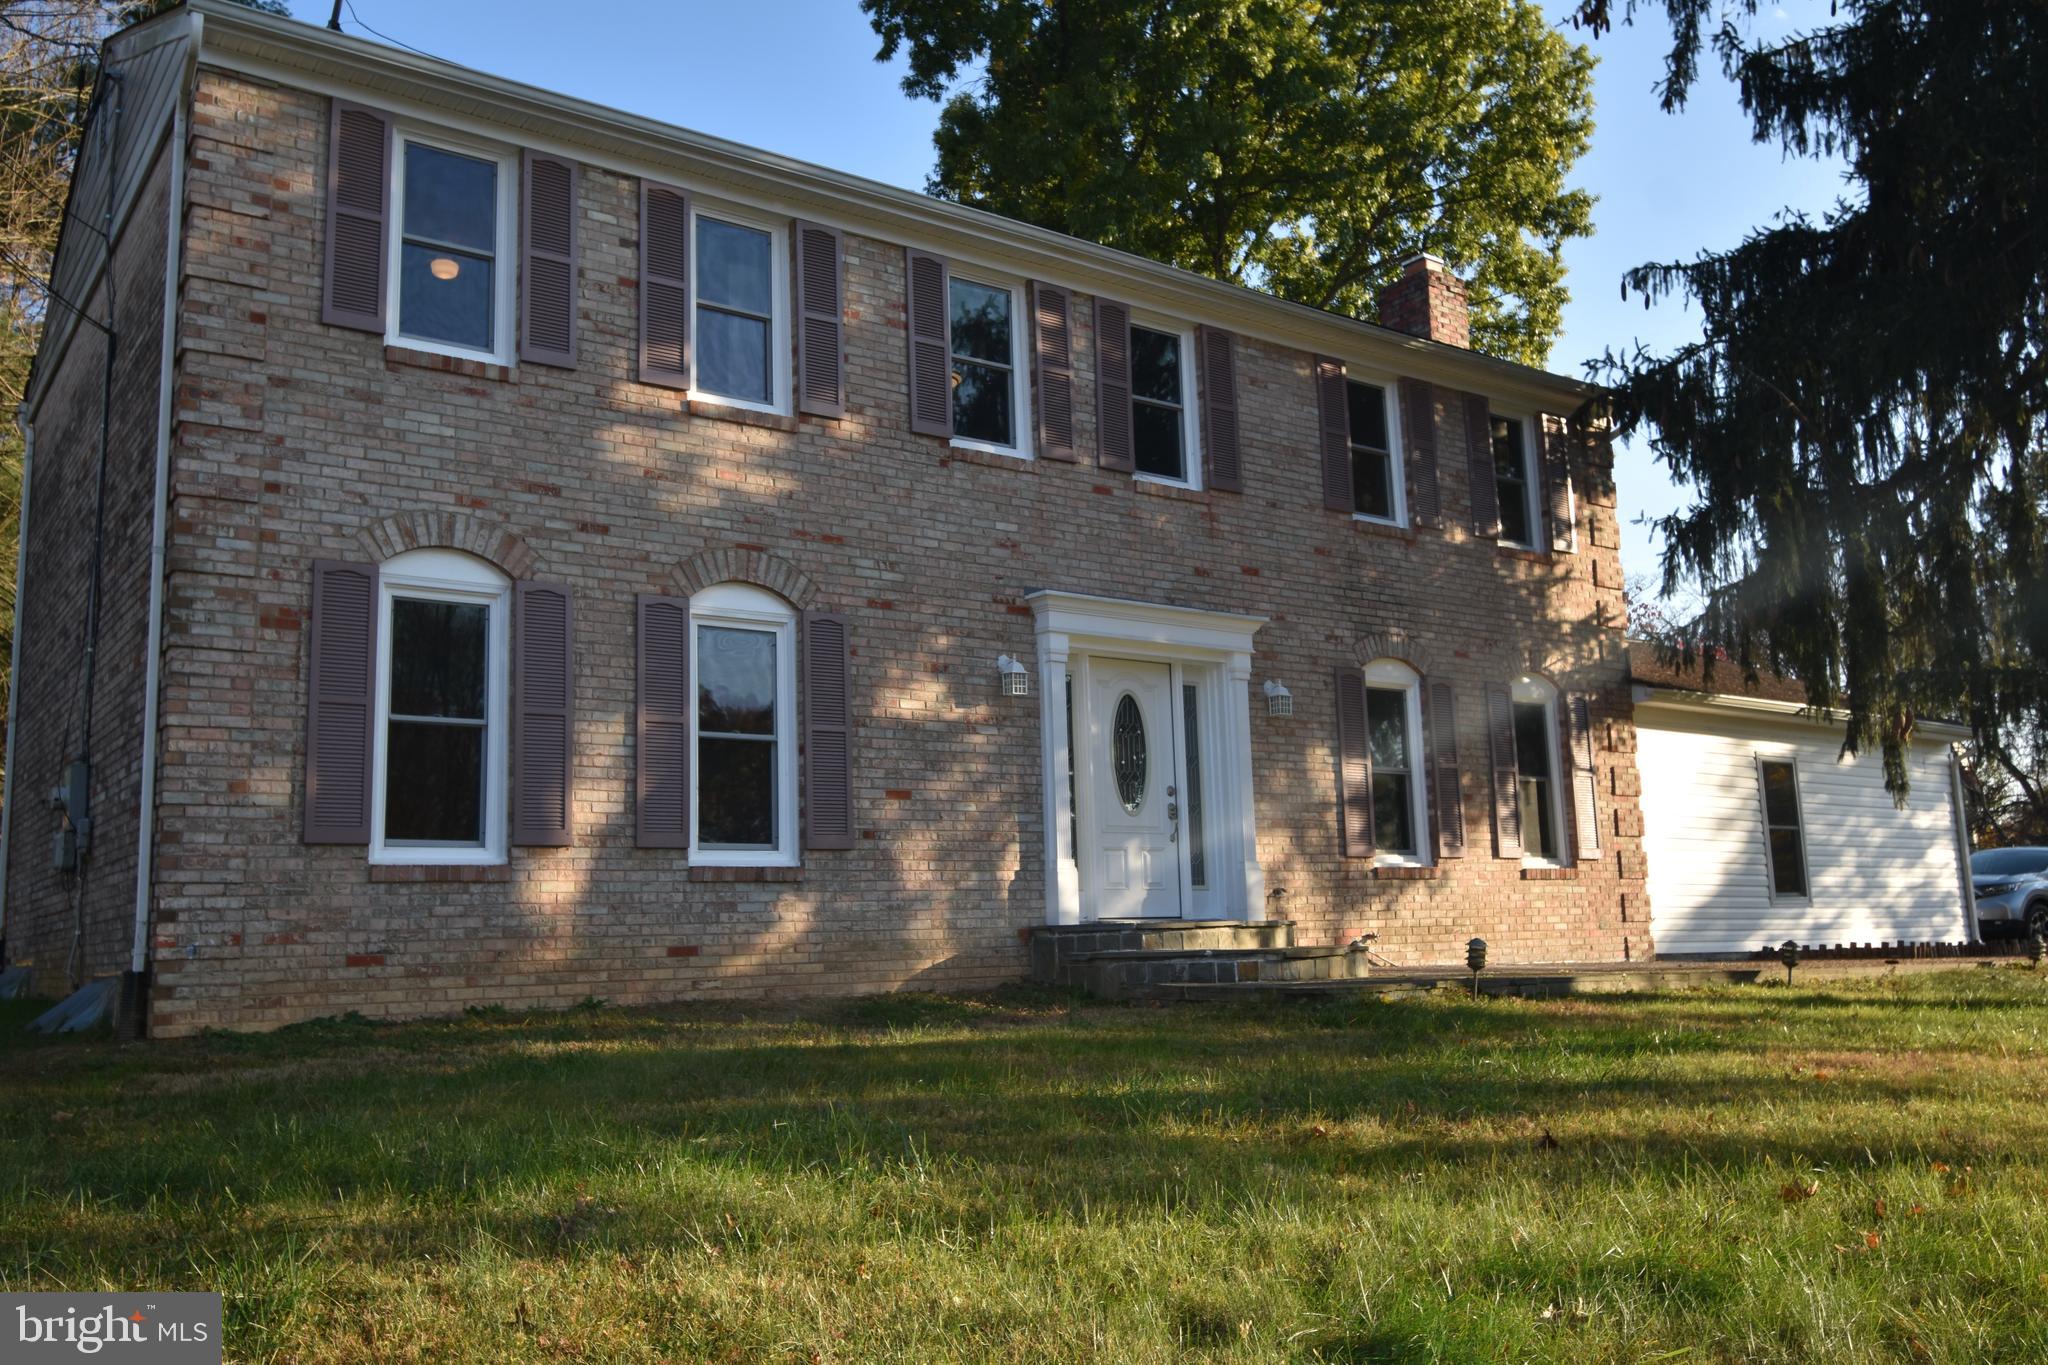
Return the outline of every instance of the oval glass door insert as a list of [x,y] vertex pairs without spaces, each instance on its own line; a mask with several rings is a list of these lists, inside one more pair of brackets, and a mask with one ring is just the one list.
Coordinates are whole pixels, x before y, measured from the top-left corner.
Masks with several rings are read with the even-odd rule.
[[1148,761],[1146,733],[1139,705],[1132,694],[1126,692],[1118,703],[1113,724],[1113,747],[1114,769],[1119,798],[1127,813],[1136,814],[1144,801]]

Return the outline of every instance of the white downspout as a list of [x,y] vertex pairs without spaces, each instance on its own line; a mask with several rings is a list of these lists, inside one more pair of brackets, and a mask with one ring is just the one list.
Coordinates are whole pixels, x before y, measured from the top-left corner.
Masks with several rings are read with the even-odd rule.
[[173,114],[160,369],[157,432],[141,758],[134,919],[130,971],[138,976],[146,970],[149,957],[149,928],[153,886],[153,852],[168,518],[168,504],[177,314],[181,271],[186,145],[186,103],[191,93],[199,40],[199,17],[195,15],[189,56]]
[[1971,855],[1969,823],[1960,754],[1956,746],[1950,745],[1951,799],[1962,892],[1964,901],[1967,942],[1974,943],[1982,942],[1970,859]]
[[0,790],[0,940],[4,940],[7,905],[7,875],[11,830],[11,799],[17,783],[16,727],[20,689],[22,646],[22,621],[33,465],[34,437],[33,426],[25,418],[25,408],[15,418],[23,439],[23,461],[17,535],[17,567],[7,710],[4,790]]

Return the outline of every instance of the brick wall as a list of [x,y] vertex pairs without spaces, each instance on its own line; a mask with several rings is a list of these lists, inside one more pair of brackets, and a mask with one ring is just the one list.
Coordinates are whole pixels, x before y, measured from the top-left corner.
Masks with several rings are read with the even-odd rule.
[[[1500,961],[1618,958],[1647,925],[1623,921],[1625,898],[1642,896],[1634,792],[1613,504],[1605,450],[1594,451],[1578,556],[1527,556],[1471,539],[1463,458],[1443,458],[1444,532],[1374,530],[1321,510],[1309,355],[1246,339],[1240,357],[1247,493],[1170,490],[1095,469],[966,453],[907,431],[902,247],[847,233],[848,416],[839,422],[738,420],[680,412],[676,394],[633,382],[637,208],[631,180],[586,166],[582,186],[579,369],[428,364],[318,321],[325,105],[319,98],[206,70],[197,99],[176,440],[157,917],[155,1031],[266,1025],[346,1010],[398,1016],[480,1005],[680,999],[705,993],[985,986],[1024,972],[1023,931],[1043,920],[1038,700],[999,697],[993,659],[1035,653],[1024,591],[1040,586],[1267,615],[1254,670],[1294,689],[1293,719],[1252,714],[1261,860],[1306,943],[1378,931],[1391,958],[1442,961],[1483,933]],[[375,558],[416,542],[479,546],[574,587],[578,637],[576,846],[512,851],[509,866],[431,882],[367,866],[363,849],[300,844],[309,561]],[[677,853],[635,849],[631,806],[634,594],[680,589],[699,555],[731,551],[802,574],[852,626],[858,847],[810,854],[793,881],[712,880]],[[1419,665],[1458,686],[1471,855],[1433,881],[1384,880],[1338,857],[1330,673],[1387,632],[1405,634]],[[1535,665],[1566,686],[1598,688],[1605,855],[1566,879],[1535,881],[1489,853],[1481,687]],[[1094,450],[1092,299],[1075,300],[1078,428],[1085,462]]]
[[[53,870],[50,844],[61,823],[46,798],[79,748],[87,609],[106,343],[98,329],[80,324],[61,355],[35,419],[25,581],[18,605],[19,656],[17,733],[8,773],[12,796],[5,927],[10,962],[32,966],[35,993],[62,996],[78,981],[125,971],[132,943],[149,563],[159,392],[169,154],[160,153],[114,251],[116,361],[108,453],[101,620],[91,744],[93,845],[81,876]],[[105,284],[86,303],[93,319],[105,317]]]

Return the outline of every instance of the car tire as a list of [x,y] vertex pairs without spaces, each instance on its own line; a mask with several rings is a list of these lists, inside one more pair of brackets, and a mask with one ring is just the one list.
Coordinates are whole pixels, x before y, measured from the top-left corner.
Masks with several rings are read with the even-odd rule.
[[2038,900],[2028,904],[2024,928],[2022,932],[2022,938],[2044,937],[2048,939],[2048,901]]

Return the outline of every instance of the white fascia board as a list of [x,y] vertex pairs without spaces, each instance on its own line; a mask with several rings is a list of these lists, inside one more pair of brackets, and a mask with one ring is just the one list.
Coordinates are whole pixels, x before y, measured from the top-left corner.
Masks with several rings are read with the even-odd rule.
[[407,111],[518,135],[539,150],[562,152],[624,174],[731,186],[741,193],[870,235],[972,260],[1307,351],[1332,354],[1508,402],[1568,412],[1599,390],[1587,383],[1284,300],[1020,222],[440,61],[219,0],[187,0],[205,20],[203,61],[303,89],[407,105]]
[[[1803,723],[1816,726],[1846,723],[1850,713],[1842,708],[1815,709],[1801,703],[1772,699],[1701,693],[1636,684],[1634,688],[1635,705],[1643,709],[1712,714],[1746,713],[1757,718]],[[1943,742],[1967,741],[1971,733],[1968,727],[1950,722],[1926,720],[1914,722],[1914,737]]]

